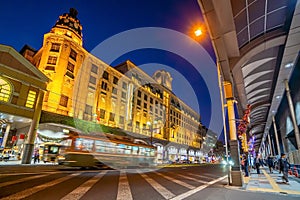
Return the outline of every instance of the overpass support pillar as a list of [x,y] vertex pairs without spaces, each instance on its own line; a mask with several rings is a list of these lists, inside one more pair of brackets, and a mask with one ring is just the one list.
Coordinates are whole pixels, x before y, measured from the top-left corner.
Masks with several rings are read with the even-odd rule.
[[288,80],[283,81],[285,82],[286,95],[287,97],[289,107],[291,115],[291,117],[294,129],[295,136],[296,142],[296,146],[299,151],[300,149],[300,141],[299,130],[296,119],[294,107],[291,96],[289,87]]
[[239,143],[237,139],[236,124],[235,114],[234,105],[235,102],[232,91],[232,87],[231,83],[227,82],[224,83],[226,102],[227,102],[228,116],[229,123],[230,139],[230,150],[231,158],[234,164],[231,168],[231,170],[230,174],[231,178],[230,177],[231,182],[228,184],[235,186],[242,186],[243,184],[243,180],[242,173],[240,165],[240,150]]
[[273,121],[274,131],[276,143],[278,155],[280,156],[281,152],[279,142],[277,128],[275,118],[273,115],[272,119]]

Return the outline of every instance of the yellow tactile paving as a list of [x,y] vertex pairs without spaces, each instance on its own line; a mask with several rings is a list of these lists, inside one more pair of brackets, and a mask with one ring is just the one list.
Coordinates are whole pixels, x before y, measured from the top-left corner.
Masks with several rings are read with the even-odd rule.
[[[282,193],[289,194],[300,195],[300,191],[290,190],[281,189],[279,185],[276,182],[266,171],[262,169],[262,171],[264,175],[272,187],[272,189],[268,188],[256,187],[248,187],[247,190],[254,191],[268,192],[277,193]],[[244,177],[244,183],[248,184],[251,178],[251,181],[256,180],[263,180],[260,178],[252,178]]]
[[267,173],[265,170],[262,170],[263,174],[264,174],[274,190],[279,191],[281,190],[278,184],[276,184],[276,183],[272,177],[268,174]]

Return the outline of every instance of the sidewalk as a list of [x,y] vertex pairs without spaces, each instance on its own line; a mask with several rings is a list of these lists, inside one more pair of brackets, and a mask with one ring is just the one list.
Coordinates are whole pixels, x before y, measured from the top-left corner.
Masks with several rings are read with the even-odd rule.
[[18,165],[16,166],[21,165],[57,165],[57,163],[54,163],[50,162],[44,163],[43,161],[37,162],[39,163],[34,163],[33,161],[29,164],[21,164],[21,160],[10,160],[6,161],[0,161],[0,166],[5,166]]
[[269,169],[266,167],[261,167],[261,174],[256,174],[256,170],[252,169],[249,177],[244,177],[244,186],[243,188],[248,191],[265,192],[278,193],[290,195],[295,195],[300,196],[300,178],[296,178],[295,176],[291,175],[289,175],[289,182],[288,184],[283,182],[281,176],[282,178],[282,174],[279,174],[278,171],[274,170],[273,169],[273,173],[269,173]]

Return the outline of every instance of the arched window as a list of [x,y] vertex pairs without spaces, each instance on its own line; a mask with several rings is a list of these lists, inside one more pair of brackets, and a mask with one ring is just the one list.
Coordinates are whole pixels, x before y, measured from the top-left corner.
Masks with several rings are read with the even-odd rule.
[[293,129],[293,126],[292,122],[289,116],[286,118],[286,135],[290,133],[292,130],[293,132],[294,127]]
[[10,99],[12,92],[12,87],[10,83],[6,80],[0,76],[0,101],[9,102],[10,100]]
[[296,120],[298,125],[300,125],[300,102],[297,102],[296,105],[295,109],[296,111]]

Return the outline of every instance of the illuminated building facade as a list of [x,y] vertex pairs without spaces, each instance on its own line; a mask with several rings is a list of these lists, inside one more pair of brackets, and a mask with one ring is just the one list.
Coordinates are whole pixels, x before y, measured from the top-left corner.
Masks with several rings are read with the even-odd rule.
[[84,120],[90,121],[112,127],[117,127],[132,135],[137,136],[158,147],[158,160],[168,159],[173,161],[178,160],[189,159],[193,161],[199,158],[202,139],[205,134],[200,121],[200,115],[193,110],[177,97],[172,91],[172,78],[169,73],[163,70],[157,71],[152,78],[129,60],[114,67],[113,68],[85,50],[82,45],[82,27],[77,17],[77,11],[70,8],[70,12],[61,15],[49,33],[45,33],[42,47],[37,52],[27,47],[22,50],[23,55],[51,80],[47,86],[47,90],[45,94],[42,109],[49,112],[59,114]]

